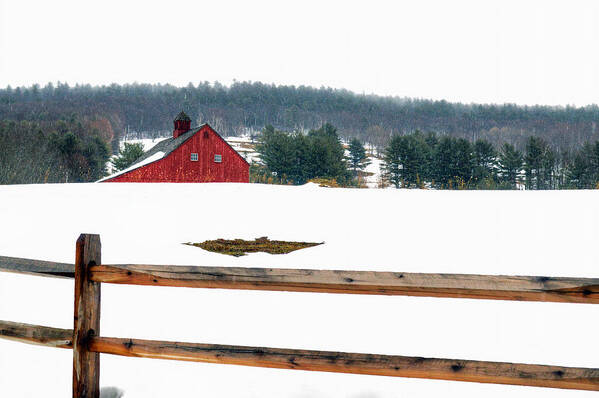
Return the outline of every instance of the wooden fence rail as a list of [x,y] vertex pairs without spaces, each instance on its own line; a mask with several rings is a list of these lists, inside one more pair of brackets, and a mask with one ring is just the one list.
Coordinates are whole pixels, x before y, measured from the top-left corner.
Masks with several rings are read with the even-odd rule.
[[[357,374],[392,376],[462,381],[586,390],[599,390],[599,369],[565,367],[541,365],[399,356],[257,347],[145,340],[126,338],[94,337],[89,340],[89,351],[97,353],[103,353],[124,356],[262,367]],[[62,348],[72,348],[72,340],[73,330],[59,329],[4,321],[0,321],[0,337],[11,339],[26,343]]]
[[[388,272],[258,268],[115,264],[111,265],[95,265],[90,268],[92,282],[138,285],[280,291],[385,295],[507,300],[599,304],[599,278],[576,278],[533,276],[511,276]],[[16,272],[58,277],[74,277],[74,265],[34,260],[0,257],[0,271]]]
[[74,278],[75,270],[74,264],[52,262],[39,260],[19,258],[0,256],[0,271],[25,274],[62,278]]
[[100,335],[100,283],[113,283],[139,285],[306,292],[418,296],[598,304],[599,300],[599,279],[581,278],[556,278],[532,276],[505,276],[316,270],[172,266],[168,265],[106,265],[101,263],[99,235],[82,234],[76,244],[76,265],[0,256],[0,271],[4,271],[75,279],[74,330],[0,321],[0,337],[23,342],[73,350],[73,398],[99,398],[99,362],[101,353],[128,356],[289,369],[463,381],[599,391],[599,369],[510,363],[366,354],[160,341],[104,337]]
[[73,329],[61,329],[35,325],[26,324],[0,320],[0,337],[25,343],[51,347],[72,349]]

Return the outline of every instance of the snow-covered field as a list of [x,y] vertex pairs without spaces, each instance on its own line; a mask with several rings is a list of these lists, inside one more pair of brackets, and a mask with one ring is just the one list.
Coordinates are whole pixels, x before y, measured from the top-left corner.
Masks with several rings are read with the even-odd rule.
[[244,157],[248,163],[256,162],[260,160],[259,154],[254,150],[255,142],[252,141],[250,137],[246,136],[240,137],[225,137],[225,139],[238,153]]
[[122,147],[125,142],[133,144],[134,143],[138,143],[142,144],[144,151],[148,151],[150,149],[155,145],[161,141],[170,137],[171,136],[166,136],[162,137],[152,138],[132,139],[128,139],[126,136],[120,143],[121,149]]
[[369,157],[370,162],[364,170],[364,171],[372,174],[366,177],[366,184],[368,188],[377,188],[379,185],[381,177],[382,164],[382,160],[373,156]]
[[[76,237],[83,232],[101,234],[103,263],[127,263],[315,268],[332,269],[599,277],[599,191],[515,192],[331,189],[310,185],[296,187],[250,184],[103,184],[0,186],[0,255],[73,262]],[[599,367],[599,348],[595,339],[599,325],[599,306],[579,304],[528,303],[476,300],[364,296],[120,286],[102,285],[102,335],[167,340],[359,352],[592,367]],[[101,385],[124,388],[126,397],[344,398],[407,397],[571,397],[596,396],[588,392],[455,382],[281,370],[117,357],[102,355]],[[32,346],[0,339],[0,393],[2,397],[65,397],[71,394],[72,351]],[[0,319],[66,328],[72,328],[73,281],[0,273]],[[322,245],[283,255],[254,254],[236,259],[180,244],[214,238],[260,238],[326,242]]]

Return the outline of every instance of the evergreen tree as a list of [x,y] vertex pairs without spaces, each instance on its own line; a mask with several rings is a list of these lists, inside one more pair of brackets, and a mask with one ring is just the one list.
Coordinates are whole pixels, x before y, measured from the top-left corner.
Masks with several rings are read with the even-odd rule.
[[87,166],[86,181],[94,181],[106,176],[106,163],[110,156],[110,152],[107,144],[97,136],[94,136],[86,145],[83,151],[83,155],[87,162]]
[[553,176],[555,164],[555,155],[544,140],[538,137],[530,136],[526,143],[526,151],[524,159],[524,166],[526,181],[526,189],[547,189],[553,187]]
[[415,133],[401,138],[403,138],[400,146],[401,150],[400,158],[402,158],[402,171],[403,179],[407,187],[414,186],[421,186],[427,175],[427,162],[429,153],[429,149],[424,138],[420,132],[416,131]]
[[598,188],[599,176],[599,140],[595,144],[585,143],[574,156],[574,158],[566,173],[566,177],[568,181],[568,186],[580,189],[593,189]]
[[281,131],[275,130],[273,126],[267,125],[263,130],[256,147],[262,161],[274,175],[280,179],[284,175],[292,174],[291,170],[297,170],[297,161],[295,157],[295,151],[293,147],[293,138],[288,134]]
[[383,173],[386,179],[396,188],[400,188],[402,183],[402,166],[401,151],[402,136],[393,136],[391,139],[384,152],[383,163]]
[[452,178],[452,174],[451,169],[454,149],[453,144],[453,139],[444,135],[439,141],[436,147],[431,168],[435,183],[435,187],[442,188],[446,188]]
[[112,165],[115,171],[120,171],[125,169],[133,164],[138,159],[144,154],[143,145],[140,143],[131,143],[125,142],[120,150],[118,154],[115,158],[111,160]]
[[482,183],[488,183],[496,180],[496,164],[497,154],[492,144],[486,140],[480,139],[475,142],[473,147],[474,151],[474,159],[473,182],[478,185]]
[[354,176],[356,176],[358,170],[362,170],[370,164],[370,161],[367,156],[365,149],[360,140],[356,138],[352,138],[349,144],[349,163],[352,170],[353,170]]
[[427,152],[426,160],[425,177],[426,180],[431,182],[431,185],[436,186],[435,182],[437,178],[435,167],[435,155],[439,141],[439,140],[435,132],[428,132],[424,138],[426,144]]
[[502,147],[499,156],[499,167],[501,175],[501,180],[514,190],[517,186],[517,179],[523,164],[523,157],[520,151],[516,150],[514,146],[506,142]]
[[403,136],[394,136],[387,147],[384,156],[384,166],[385,172],[389,181],[398,188],[402,186],[406,187],[415,186],[421,187],[428,177],[429,171],[429,162],[431,150],[427,143],[426,137],[417,131],[411,134]]
[[337,134],[337,129],[329,123],[325,123],[319,129],[310,131],[308,135],[308,141],[310,146],[309,173],[310,178],[322,177],[323,178],[331,178],[346,181],[349,176],[345,159],[345,151],[341,142]]
[[473,148],[470,142],[463,138],[457,138],[455,145],[456,150],[455,157],[455,170],[454,175],[456,179],[457,187],[466,186],[471,183],[474,165]]
[[50,135],[50,144],[60,155],[62,165],[66,170],[64,182],[78,182],[87,181],[84,177],[87,173],[87,165],[84,157],[82,153],[83,149],[83,141],[76,134],[69,130],[63,133],[61,132],[67,129],[67,124],[63,120],[64,128],[60,123],[58,127],[58,132],[55,132]]
[[296,132],[291,135],[291,139],[292,157],[293,161],[287,174],[289,181],[298,184],[304,184],[312,177],[309,173],[309,163],[311,155],[310,152],[310,144],[307,136],[300,132]]
[[474,164],[472,146],[469,141],[462,138],[457,139],[449,136],[445,136],[440,139],[435,151],[433,165],[433,173],[435,177],[436,185],[441,188],[458,188],[467,186],[471,181]]

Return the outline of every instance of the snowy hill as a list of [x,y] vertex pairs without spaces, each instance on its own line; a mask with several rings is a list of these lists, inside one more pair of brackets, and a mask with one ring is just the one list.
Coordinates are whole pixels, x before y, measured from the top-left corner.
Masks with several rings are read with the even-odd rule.
[[[76,239],[81,232],[101,234],[103,263],[163,264],[497,274],[599,277],[599,227],[598,191],[515,192],[329,189],[310,184],[298,187],[251,184],[114,184],[0,185],[0,255],[73,263]],[[599,318],[599,306],[580,304],[528,303],[472,300],[118,286],[102,285],[102,335],[198,342],[546,364],[599,368],[599,347],[595,344]],[[126,358],[102,355],[101,385],[124,388],[126,398],[211,396],[276,398],[456,397],[591,397],[589,392],[384,377],[335,374]],[[0,392],[7,397],[65,397],[71,392],[72,351],[30,346],[0,339]],[[72,329],[73,281],[0,273],[0,319]],[[237,259],[181,244],[219,238],[261,238],[321,242],[326,244],[283,255],[253,254]]]

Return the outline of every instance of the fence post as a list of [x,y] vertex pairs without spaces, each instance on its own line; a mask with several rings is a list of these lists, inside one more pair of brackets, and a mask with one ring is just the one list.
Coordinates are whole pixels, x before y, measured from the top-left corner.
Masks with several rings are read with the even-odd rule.
[[81,234],[76,243],[74,320],[73,339],[73,398],[99,398],[99,388],[100,354],[88,351],[89,337],[100,336],[100,283],[91,281],[89,277],[89,267],[101,264],[101,245],[99,235],[91,234]]

